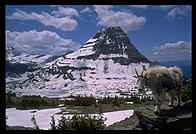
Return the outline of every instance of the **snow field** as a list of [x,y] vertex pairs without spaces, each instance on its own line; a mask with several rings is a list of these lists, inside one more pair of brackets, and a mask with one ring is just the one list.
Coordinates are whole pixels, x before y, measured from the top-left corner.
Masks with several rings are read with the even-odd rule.
[[[83,59],[79,60],[75,58],[80,55],[80,49],[73,53],[69,54],[65,57],[60,57],[56,59],[56,60],[46,64],[43,68],[48,69],[48,67],[57,71],[59,71],[59,67],[67,66],[72,67],[78,68],[85,67],[92,69],[72,70],[70,69],[66,72],[71,74],[75,80],[65,79],[64,80],[63,75],[59,76],[57,74],[53,75],[44,71],[40,73],[37,71],[33,72],[34,76],[37,81],[28,81],[27,72],[20,77],[16,79],[6,78],[6,90],[12,90],[12,91],[16,93],[20,93],[23,95],[39,95],[49,97],[59,97],[73,95],[88,95],[86,96],[94,95],[92,96],[97,97],[112,96],[110,97],[119,96],[120,98],[122,92],[135,93],[138,91],[134,88],[137,87],[137,80],[133,77],[135,74],[135,68],[140,73],[144,67],[141,66],[149,67],[149,63],[132,63],[127,66],[119,63],[115,63],[112,59],[107,60],[103,60],[103,58],[107,58],[116,57],[122,56],[126,58],[127,55],[111,54],[106,56],[106,55],[101,54],[97,60],[85,60]],[[7,83],[13,83],[11,82],[17,79],[21,83],[26,82],[22,86],[22,90],[19,86],[11,87],[13,85]],[[93,45],[96,39],[89,39],[87,46],[88,45]],[[10,89],[9,89],[9,85],[11,85]],[[92,46],[86,47],[88,48]],[[35,75],[38,74],[40,75]]]
[[12,54],[8,55],[7,59],[10,61],[12,62],[10,63],[24,63],[22,64],[29,63],[33,63],[31,62],[38,63],[42,63],[47,59],[52,56],[50,55],[46,55],[39,57],[41,55],[30,55],[23,53],[21,53],[21,54],[17,56],[13,56]]
[[[58,124],[58,120],[60,119],[62,115],[57,113],[61,112],[62,107],[60,108],[47,109],[39,110],[35,109],[29,110],[19,110],[15,108],[12,108],[6,109],[6,116],[8,117],[7,122],[6,120],[8,126],[18,126],[33,127],[33,124],[31,120],[34,114],[37,124],[38,124],[40,129],[48,130],[50,128],[51,116],[54,115],[55,120],[56,124]],[[121,110],[123,111],[119,111],[109,112],[103,113],[103,117],[106,118],[105,125],[108,126],[112,124],[120,121],[126,119],[124,118],[128,118],[133,115],[134,110]],[[67,115],[63,115],[67,118],[70,117],[70,118],[74,115],[69,114]]]
[[[13,92],[20,93],[24,95],[38,95],[50,97],[59,97],[73,95],[85,95],[89,96],[92,95],[95,97],[102,97],[110,95],[112,97],[117,96],[121,97],[120,92],[137,93],[137,89],[134,87],[137,87],[137,82],[133,75],[135,75],[135,69],[137,69],[139,73],[143,70],[143,64],[147,69],[150,64],[144,63],[133,63],[128,66],[122,65],[118,63],[114,63],[111,59],[106,61],[102,60],[95,60],[97,61],[90,60],[84,61],[86,60],[72,60],[72,62],[69,60],[65,60],[61,57],[55,62],[57,63],[52,65],[56,66],[60,66],[60,62],[66,63],[68,61],[70,62],[70,66],[95,68],[95,70],[86,69],[82,70],[78,70],[72,71],[70,68],[67,72],[72,74],[75,79],[73,81],[69,79],[64,79],[62,75],[57,78],[58,74],[54,75],[50,74],[46,72],[41,73],[42,78],[36,76],[36,79],[40,82],[35,82],[31,83],[27,81],[23,86],[23,90],[19,87],[14,88]],[[23,76],[17,80],[24,81],[28,78],[26,72]],[[8,77],[5,81],[12,82]],[[43,82],[43,78],[50,80]],[[6,84],[7,87],[10,84]],[[34,74],[38,73],[36,71]],[[6,88],[7,90],[10,88]]]

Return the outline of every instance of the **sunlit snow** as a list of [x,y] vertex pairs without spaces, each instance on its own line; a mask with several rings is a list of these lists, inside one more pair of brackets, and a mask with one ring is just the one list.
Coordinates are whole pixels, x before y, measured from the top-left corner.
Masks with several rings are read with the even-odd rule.
[[[50,129],[51,116],[54,115],[55,120],[56,124],[58,124],[58,120],[60,119],[62,115],[57,113],[61,112],[61,108],[46,109],[40,110],[35,109],[29,110],[19,110],[15,108],[8,108],[10,109],[6,109],[6,116],[8,117],[7,122],[6,120],[8,126],[18,126],[33,127],[33,124],[31,120],[34,114],[37,123],[40,129],[42,129],[46,130]],[[123,111],[119,111],[109,112],[103,113],[103,117],[107,120],[103,123],[107,126],[125,119],[126,118],[128,118],[133,115],[134,110],[121,110]],[[68,114],[63,116],[67,117],[66,118],[70,117],[70,118],[74,115]]]

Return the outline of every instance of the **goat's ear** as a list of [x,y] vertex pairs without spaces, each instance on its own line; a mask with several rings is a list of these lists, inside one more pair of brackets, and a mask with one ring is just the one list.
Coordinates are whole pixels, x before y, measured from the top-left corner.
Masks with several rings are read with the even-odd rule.
[[141,75],[143,78],[143,69]]
[[138,77],[139,76],[137,70],[135,69],[136,76]]
[[135,78],[139,78],[137,76],[133,76]]
[[145,73],[144,78],[147,78],[147,73]]

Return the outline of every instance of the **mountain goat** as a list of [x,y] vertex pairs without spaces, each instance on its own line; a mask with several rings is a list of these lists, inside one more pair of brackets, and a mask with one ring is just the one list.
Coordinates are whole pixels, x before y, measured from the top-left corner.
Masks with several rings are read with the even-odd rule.
[[176,67],[169,67],[169,68],[162,66],[154,66],[156,67],[152,67],[145,71],[141,71],[143,72],[139,75],[137,71],[138,70],[135,70],[136,76],[132,76],[138,79],[137,80],[139,85],[138,90],[141,91],[143,90],[144,92],[144,86],[145,86],[149,87],[152,91],[153,96],[155,100],[156,105],[155,106],[154,112],[159,112],[161,105],[161,100],[162,102],[165,98],[165,94],[167,93],[169,95],[170,99],[169,106],[172,106],[174,101],[175,96],[177,96],[178,101],[178,105],[180,105],[181,99],[181,95],[183,80],[183,74],[180,68]]

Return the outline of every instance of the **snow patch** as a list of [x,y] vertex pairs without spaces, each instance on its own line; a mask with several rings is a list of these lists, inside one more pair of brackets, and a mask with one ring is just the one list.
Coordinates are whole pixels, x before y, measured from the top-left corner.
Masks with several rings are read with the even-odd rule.
[[85,43],[93,42],[97,41],[97,38],[93,39],[95,38],[91,38]]
[[[7,125],[10,126],[20,126],[29,127],[33,127],[33,122],[32,124],[31,119],[33,116],[34,115],[38,125],[40,129],[42,129],[46,130],[50,129],[51,116],[54,115],[55,120],[56,124],[58,124],[58,120],[60,119],[62,115],[57,113],[61,112],[61,108],[46,109],[40,110],[35,109],[29,110],[19,110],[15,108],[9,108],[7,109],[6,110],[6,116],[8,117],[7,121]],[[125,119],[126,118],[128,118],[133,115],[134,110],[121,110],[123,111],[119,111],[109,112],[103,113],[103,117],[107,120],[103,123],[107,126]],[[65,114],[67,115],[63,115],[67,118],[70,117],[70,118],[74,115],[70,114]]]
[[30,55],[23,53],[17,56],[9,55],[8,54],[7,60],[8,60],[12,63],[24,63],[22,64],[33,63],[31,62],[36,63],[42,63],[47,59],[51,57],[51,55]]
[[134,111],[135,110],[125,110],[121,111],[109,112],[103,114],[103,117],[106,117],[107,119],[105,122],[106,126],[108,126],[114,123],[119,122],[122,120],[126,119],[127,118],[128,118],[133,115]]
[[127,56],[124,52],[123,55],[119,54],[112,54],[104,55],[102,54],[98,57],[101,58],[110,58],[123,57],[128,59],[128,54]]

